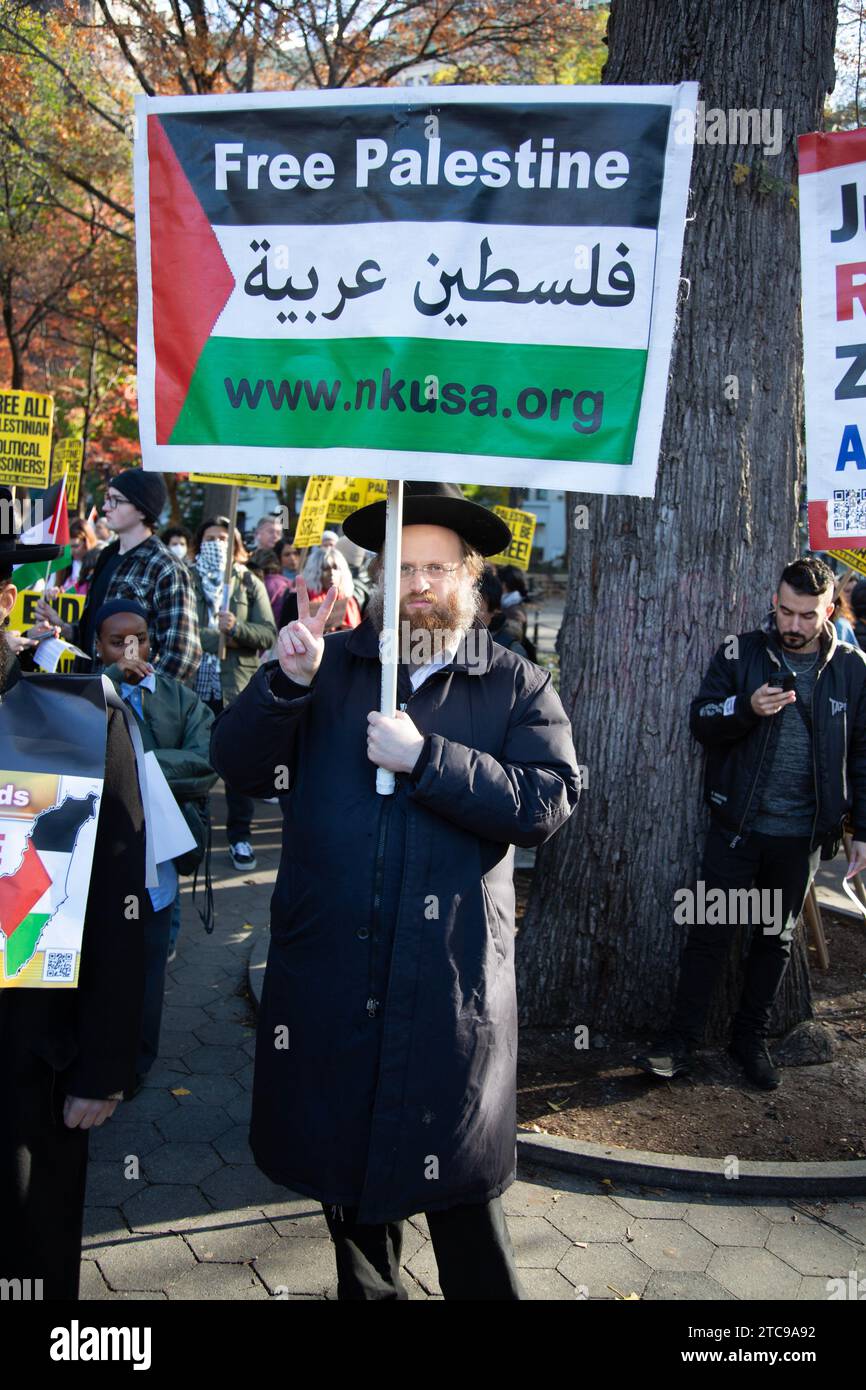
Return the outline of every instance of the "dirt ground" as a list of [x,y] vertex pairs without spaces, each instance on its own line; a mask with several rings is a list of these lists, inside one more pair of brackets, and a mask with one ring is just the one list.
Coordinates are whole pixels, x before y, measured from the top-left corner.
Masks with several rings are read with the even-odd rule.
[[[830,1027],[837,1048],[832,1062],[784,1069],[781,1087],[770,1093],[754,1088],[726,1052],[703,1050],[692,1075],[667,1082],[650,1077],[630,1065],[633,1053],[650,1040],[648,1034],[617,1040],[601,1050],[576,1051],[571,1032],[523,1028],[520,1032],[518,1067],[518,1123],[524,1128],[602,1145],[719,1158],[732,1154],[746,1160],[834,1160],[866,1158],[866,927],[863,923],[824,913],[831,965],[826,974],[815,967],[812,976],[815,1019]],[[518,874],[518,925],[531,878]]]

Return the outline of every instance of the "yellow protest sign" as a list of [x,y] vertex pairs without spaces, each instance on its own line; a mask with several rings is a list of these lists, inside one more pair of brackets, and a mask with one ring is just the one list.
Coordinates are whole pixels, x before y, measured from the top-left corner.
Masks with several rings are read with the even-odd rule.
[[280,480],[278,476],[274,476],[250,474],[237,475],[231,474],[196,474],[190,473],[188,477],[189,481],[204,484],[213,484],[265,489],[279,491]]
[[56,441],[54,448],[50,478],[51,485],[57,482],[66,474],[67,480],[67,506],[71,509],[76,508],[78,503],[84,447],[82,440],[71,438]]
[[[44,597],[42,591],[29,589],[19,591],[9,617],[9,629],[24,633],[38,622],[36,607],[39,600]],[[58,613],[63,622],[74,623],[79,622],[85,603],[85,595],[80,595],[70,591],[57,594],[51,601],[52,606]],[[66,654],[60,658],[57,669],[60,674],[70,671],[76,659],[70,654]]]
[[491,509],[510,527],[512,534],[512,541],[507,550],[500,554],[488,557],[488,563],[496,565],[512,564],[524,570],[528,569],[536,524],[536,517],[534,513],[497,505]]
[[0,392],[0,483],[10,486],[29,486],[47,489],[49,482],[54,403],[51,395],[29,391],[9,390]]
[[345,486],[347,480],[344,476],[314,475],[308,479],[294,540],[294,544],[298,549],[320,544],[328,515],[330,501],[333,493]]
[[326,520],[342,524],[351,513],[370,503],[377,501],[387,496],[387,480],[370,480],[362,478],[347,478],[345,487],[334,490],[331,496]]
[[841,561],[844,565],[860,574],[866,575],[866,550],[852,550],[848,549],[838,550],[835,549],[830,552],[833,556]]

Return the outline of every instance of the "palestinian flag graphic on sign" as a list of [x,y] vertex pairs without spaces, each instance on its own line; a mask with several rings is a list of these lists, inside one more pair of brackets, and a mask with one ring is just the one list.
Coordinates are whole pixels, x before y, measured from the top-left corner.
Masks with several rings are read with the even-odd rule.
[[652,495],[664,405],[692,145],[676,138],[678,118],[693,112],[696,87],[682,87],[387,90],[139,100],[136,152],[136,209],[140,291],[139,398],[145,468],[198,472],[311,472],[355,477],[450,478]]
[[19,681],[0,703],[0,849],[0,987],[75,987],[78,979],[84,923],[103,782],[106,722],[104,704],[100,710],[101,682],[90,677],[26,677]]

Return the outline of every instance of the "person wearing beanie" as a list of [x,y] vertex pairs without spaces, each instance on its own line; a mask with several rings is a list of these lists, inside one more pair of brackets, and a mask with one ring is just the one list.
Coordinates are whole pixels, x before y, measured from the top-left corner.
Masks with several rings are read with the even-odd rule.
[[154,533],[168,496],[162,475],[132,468],[110,479],[103,504],[104,514],[117,539],[103,549],[93,571],[85,607],[78,623],[66,623],[44,598],[37,606],[37,618],[49,628],[60,627],[63,636],[86,652],[93,662],[93,671],[99,670],[93,617],[105,601],[122,597],[142,603],[146,611],[156,671],[189,684],[194,679],[201,657],[196,604],[188,569]]

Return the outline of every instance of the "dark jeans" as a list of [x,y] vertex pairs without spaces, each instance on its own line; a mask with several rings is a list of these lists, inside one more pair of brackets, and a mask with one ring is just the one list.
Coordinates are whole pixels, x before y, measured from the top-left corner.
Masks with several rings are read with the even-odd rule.
[[[234,791],[226,783],[224,787],[226,806],[226,832],[229,845],[250,841],[252,821],[255,807],[254,798]],[[216,715],[225,707],[222,699],[212,699],[205,702]]]
[[148,1072],[159,1054],[159,1043],[165,988],[165,980],[170,934],[174,904],[170,903],[166,907],[156,912],[152,911],[145,925],[145,979],[141,1029],[136,1067],[137,1073],[142,1074]]
[[[701,874],[707,893],[713,888],[770,890],[764,903],[781,911],[775,925],[781,925],[781,931],[764,931],[765,921],[751,919],[751,936],[747,927],[744,942],[746,955],[744,987],[731,1032],[735,1038],[767,1036],[772,1008],[789,961],[794,929],[820,858],[820,847],[809,853],[809,837],[768,836],[754,831],[732,850],[729,835],[712,825],[707,837]],[[725,925],[696,924],[691,927],[683,955],[672,1029],[699,1044],[703,1037],[714,988],[722,972],[736,924],[732,914],[725,913]]]
[[[514,1254],[499,1197],[487,1203],[469,1204],[426,1214],[444,1299],[521,1300],[523,1296],[514,1262]],[[339,1300],[408,1300],[409,1294],[400,1276],[403,1221],[371,1226],[355,1222],[356,1208],[324,1206],[325,1217],[335,1245]]]

